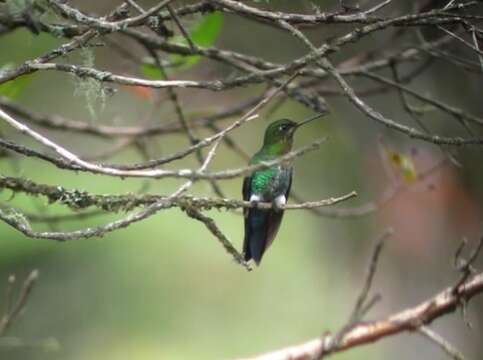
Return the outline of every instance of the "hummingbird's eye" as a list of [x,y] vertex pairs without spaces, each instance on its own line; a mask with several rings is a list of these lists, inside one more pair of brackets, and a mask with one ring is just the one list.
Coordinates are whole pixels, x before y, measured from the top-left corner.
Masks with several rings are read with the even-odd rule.
[[288,129],[288,125],[284,124],[283,124],[279,126],[279,130],[283,131]]

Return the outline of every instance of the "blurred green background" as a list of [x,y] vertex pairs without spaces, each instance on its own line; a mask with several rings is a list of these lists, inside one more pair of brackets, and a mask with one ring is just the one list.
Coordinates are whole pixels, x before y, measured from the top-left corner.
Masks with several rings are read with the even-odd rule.
[[[355,219],[320,218],[308,211],[287,211],[279,235],[259,268],[250,273],[234,263],[205,227],[176,209],[161,212],[150,219],[100,238],[62,243],[29,239],[0,223],[0,292],[5,289],[8,275],[15,274],[19,282],[33,269],[39,269],[40,278],[25,310],[8,334],[32,345],[20,348],[0,345],[0,359],[223,359],[253,355],[314,338],[328,330],[335,331],[345,324],[359,291],[375,239],[390,225],[396,233],[388,242],[376,276],[374,290],[382,294],[382,300],[367,317],[380,317],[418,303],[458,278],[451,266],[452,256],[463,236],[474,242],[480,234],[482,186],[481,147],[459,149],[456,155],[463,168],[445,167],[426,182],[415,184],[373,215]],[[379,153],[378,136],[399,153],[417,152],[413,159],[419,173],[442,158],[439,149],[381,128],[352,108],[345,99],[327,98],[332,114],[303,130],[295,138],[299,147],[320,136],[330,136],[320,150],[296,161],[293,189],[305,199],[315,200],[358,190],[359,198],[337,206],[346,208],[361,205],[379,198],[390,184]],[[94,119],[87,108],[85,98],[75,92],[78,85],[68,74],[37,72],[17,101],[30,109],[84,121],[111,125],[139,123],[143,119],[164,123],[176,120],[168,100],[152,114],[152,103],[129,90],[118,86],[116,94],[107,98],[104,109],[97,104]],[[147,188],[150,193],[169,194],[182,182],[174,180],[125,180],[63,171],[40,161],[13,156],[0,158],[0,170],[3,175],[25,176],[38,182],[101,193],[127,193]],[[274,61],[288,61],[306,51],[298,42],[270,27],[227,15],[216,43],[219,47],[258,55]],[[465,72],[438,61],[413,83],[413,87],[482,115],[481,76]],[[416,334],[406,334],[333,357],[339,359],[443,359],[445,354]],[[434,328],[475,360],[482,352],[482,299],[475,299],[468,308],[473,330],[467,328],[458,314],[436,321]],[[61,44],[63,40],[19,30],[0,38],[0,65],[23,62]],[[187,114],[213,113],[264,91],[261,85],[219,93],[186,89],[179,93]],[[235,139],[249,154],[258,150],[266,123],[281,116],[300,120],[312,112],[290,100],[269,117],[263,116],[232,133]],[[40,129],[42,133],[79,154],[93,155],[114,144],[93,138]],[[139,69],[105,46],[94,49],[96,68],[141,76]],[[64,208],[18,194],[1,191],[0,202],[29,211],[53,214],[65,212]],[[243,220],[239,213],[210,210],[209,214],[238,248],[242,248]],[[154,157],[170,153],[189,144],[184,134],[145,139],[148,152]],[[399,105],[397,94],[392,92],[367,98],[379,111],[404,123],[412,124]],[[190,70],[176,74],[177,78],[209,79],[232,75],[229,69],[204,59]],[[210,169],[234,168],[244,165],[245,161],[222,145]],[[54,225],[54,229],[78,229],[122,217],[123,213]],[[447,117],[435,113],[426,119],[438,132],[456,134],[460,131]],[[387,35],[376,35],[336,55],[342,61],[366,47],[374,46]],[[71,1],[84,10],[103,14],[119,2]],[[320,27],[306,32],[316,44],[348,27]],[[310,2],[272,1],[270,7],[302,12],[310,10]],[[241,198],[241,178],[222,182],[222,189],[232,198]],[[108,161],[127,164],[141,160],[137,152],[129,149]],[[0,123],[2,136],[33,147],[34,143]],[[207,183],[197,183],[189,192],[198,195],[213,195]],[[84,55],[77,53],[62,60],[81,64]],[[193,158],[172,164],[177,167],[197,166]],[[128,42],[124,45],[144,56],[143,50]],[[368,83],[351,78],[351,83],[362,86]],[[232,118],[219,123],[226,126],[236,119]],[[332,2],[318,1],[322,8]],[[50,229],[37,224],[36,229]]]

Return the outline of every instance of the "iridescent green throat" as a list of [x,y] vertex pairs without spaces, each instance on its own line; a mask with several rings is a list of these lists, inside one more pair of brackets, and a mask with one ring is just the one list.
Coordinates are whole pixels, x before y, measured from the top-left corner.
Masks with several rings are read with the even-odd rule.
[[287,153],[291,150],[292,146],[292,142],[291,139],[289,140],[283,140],[271,143],[264,143],[263,147],[261,151],[262,152],[269,156],[278,156],[283,155]]

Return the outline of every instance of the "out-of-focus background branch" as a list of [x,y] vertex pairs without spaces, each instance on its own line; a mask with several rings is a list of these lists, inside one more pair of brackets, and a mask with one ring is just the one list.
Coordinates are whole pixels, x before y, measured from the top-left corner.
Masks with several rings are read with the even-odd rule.
[[[0,0],[0,275],[6,280],[5,309],[0,325],[0,356],[11,359],[236,358],[263,353],[306,340],[329,329],[310,356],[320,357],[337,351],[340,359],[413,357],[438,360],[442,356],[476,358],[481,354],[481,298],[470,299],[482,276],[473,273],[479,266],[483,189],[481,168],[483,111],[481,101],[482,70],[483,8],[481,1],[432,0],[403,2],[377,0],[329,1],[142,0],[114,1]],[[256,206],[269,209],[272,205],[240,201],[242,176],[287,160],[295,164],[292,196],[280,232],[263,265],[251,274],[240,253],[243,231],[241,209]],[[296,135],[294,151],[274,162],[247,167],[247,159],[259,148],[267,123],[280,117],[299,120],[318,112],[326,115]],[[361,332],[382,323],[398,327],[398,335],[380,344],[344,351],[358,343]],[[376,271],[377,255],[367,276],[361,271],[371,251],[371,241],[387,226],[394,229]],[[405,317],[407,323],[380,320],[426,298],[431,317]],[[30,294],[37,272],[29,273],[16,298],[11,273],[22,274],[36,267],[42,272],[42,283]],[[447,286],[444,307],[431,296]],[[452,277],[447,267],[456,250],[456,273]],[[462,311],[464,316],[441,316],[454,308]],[[423,336],[400,335],[403,330],[419,331]],[[429,329],[427,322],[442,317]],[[61,245],[52,241],[78,240]],[[369,297],[371,288],[380,296]]]

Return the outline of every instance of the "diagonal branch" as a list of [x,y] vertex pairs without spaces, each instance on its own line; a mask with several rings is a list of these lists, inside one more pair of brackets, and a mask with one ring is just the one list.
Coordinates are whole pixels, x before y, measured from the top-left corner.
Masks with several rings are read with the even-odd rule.
[[249,271],[253,270],[248,263],[244,260],[242,255],[236,249],[232,244],[230,240],[226,237],[216,224],[213,219],[203,214],[198,210],[194,208],[184,208],[188,216],[203,223],[208,229],[219,241],[227,252],[233,257],[236,262],[244,267]]
[[[4,335],[8,330],[15,320],[20,314],[24,308],[31,293],[34,285],[38,278],[38,270],[33,270],[28,276],[24,282],[22,286],[19,294],[17,299],[10,310],[10,305],[5,309],[5,313],[0,320],[0,336]],[[9,300],[10,296],[8,293],[12,290],[13,283],[15,278],[10,276],[7,291],[7,300]]]
[[[340,352],[352,348],[372,343],[390,336],[409,331],[416,331],[422,326],[426,325],[441,317],[454,311],[459,305],[462,299],[467,301],[483,292],[483,273],[479,273],[461,285],[458,290],[458,295],[454,294],[453,287],[449,287],[432,297],[415,306],[392,315],[384,319],[362,323],[356,326],[346,333],[341,340],[338,346],[332,352]],[[262,355],[245,359],[256,360],[308,360],[317,359],[319,354],[323,353],[325,345],[330,342],[333,337],[332,335],[328,335],[304,343]]]

